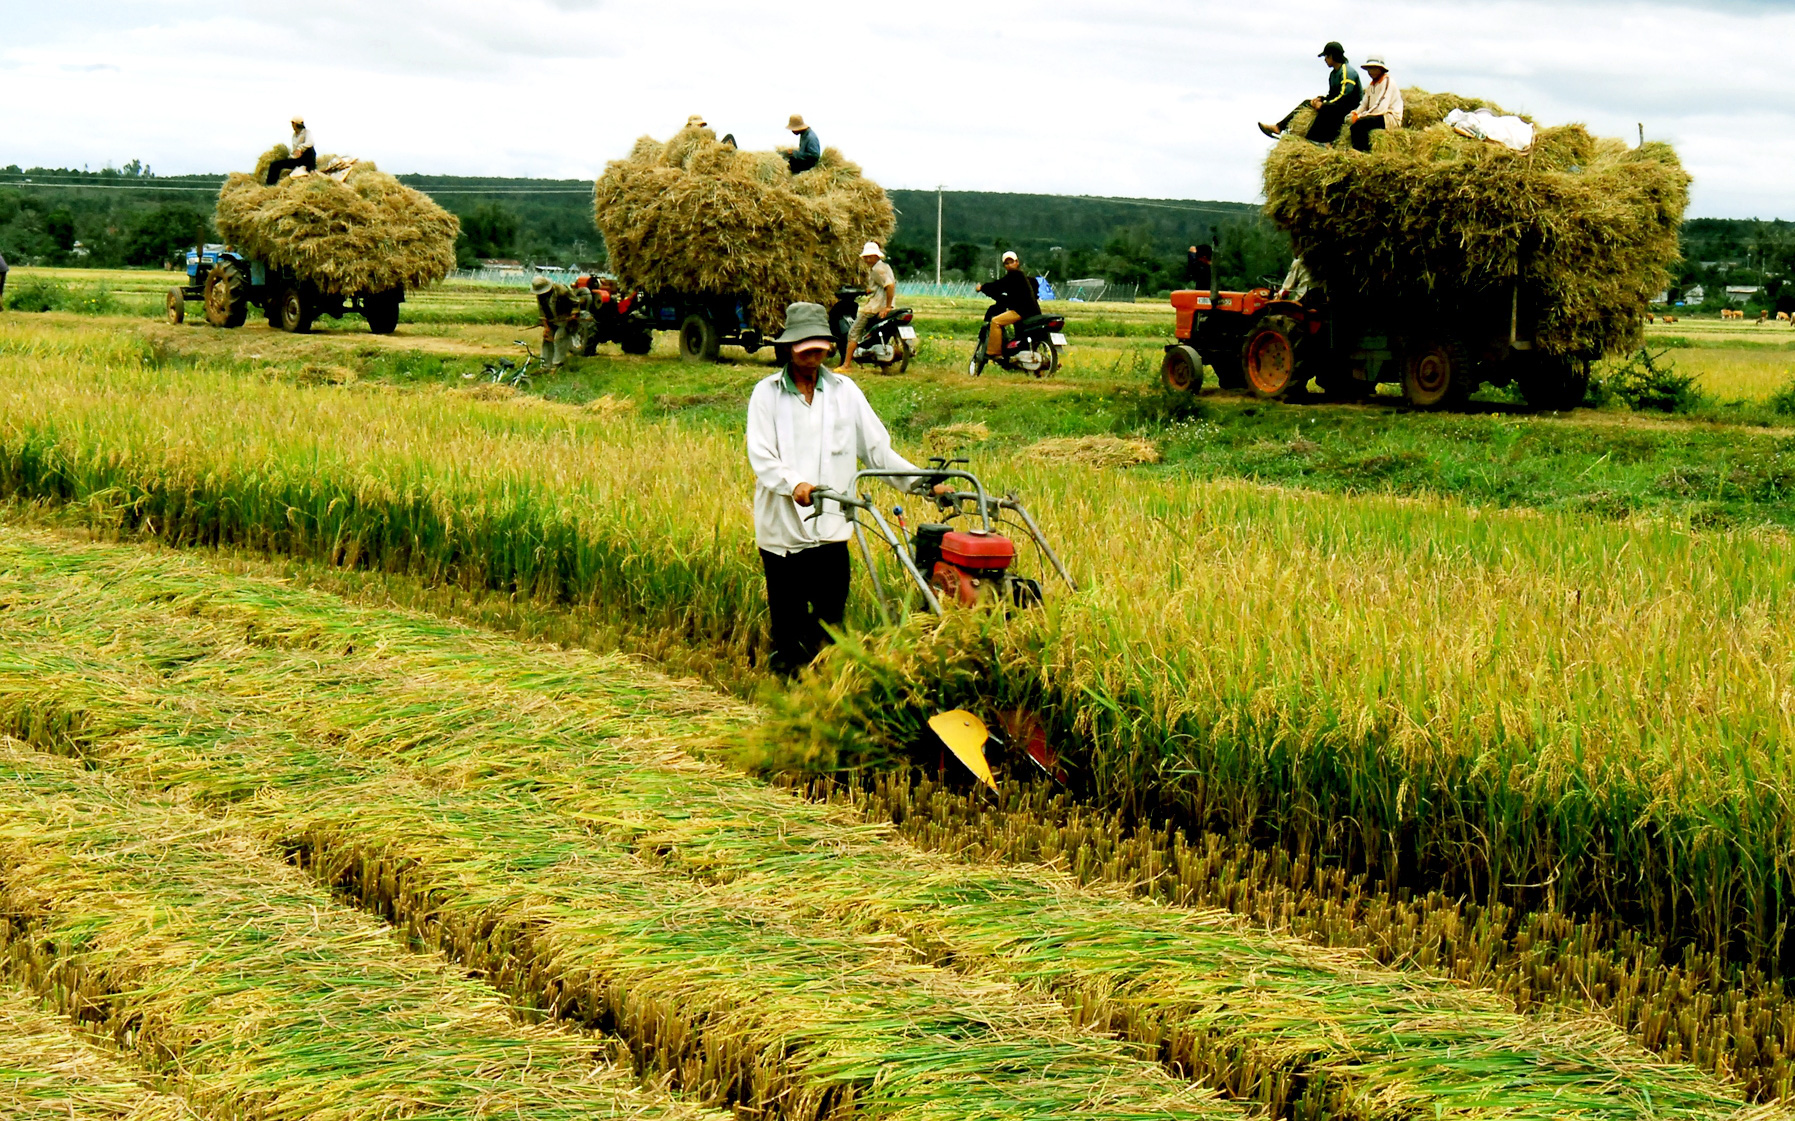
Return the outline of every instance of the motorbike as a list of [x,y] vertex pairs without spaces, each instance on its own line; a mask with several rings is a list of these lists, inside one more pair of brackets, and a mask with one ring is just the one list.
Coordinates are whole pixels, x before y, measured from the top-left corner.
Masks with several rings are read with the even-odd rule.
[[981,327],[968,368],[969,374],[976,377],[981,374],[987,361],[995,361],[1001,368],[1031,373],[1040,378],[1055,373],[1060,366],[1060,350],[1068,344],[1064,334],[1065,316],[1053,314],[1039,314],[1022,320],[1004,330],[1004,338],[998,357],[988,357],[987,344],[990,319]]
[[[913,325],[913,309],[900,307],[872,322],[851,358],[856,364],[877,366],[882,373],[904,373],[916,352],[916,332]],[[845,356],[848,335],[858,315],[860,302],[868,293],[865,289],[844,288],[837,291],[835,304],[830,309],[829,320],[835,335],[838,352]]]

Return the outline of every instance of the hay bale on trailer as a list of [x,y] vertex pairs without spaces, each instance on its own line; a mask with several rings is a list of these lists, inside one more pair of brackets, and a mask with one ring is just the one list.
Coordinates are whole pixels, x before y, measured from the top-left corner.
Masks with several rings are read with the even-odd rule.
[[322,292],[339,295],[420,287],[442,280],[455,266],[454,244],[460,221],[421,192],[404,185],[368,160],[356,161],[341,180],[323,173],[284,177],[273,186],[263,185],[269,163],[288,154],[286,145],[278,145],[259,158],[255,174],[232,173],[221,189],[217,205],[217,225],[221,235],[254,258],[310,281]]
[[1632,149],[1619,140],[1593,137],[1581,124],[1537,128],[1533,145],[1523,152],[1460,135],[1442,122],[1451,109],[1497,108],[1477,99],[1407,90],[1408,128],[1374,134],[1370,153],[1285,139],[1267,157],[1263,175],[1267,215],[1289,234],[1310,270],[1336,299],[1343,293],[1373,293],[1388,304],[1444,315],[1463,313],[1488,293],[1515,292],[1526,340],[1548,355],[1584,361],[1636,346],[1648,302],[1668,285],[1690,181],[1669,144],[1653,142]]
[[194,291],[170,291],[170,316],[178,321],[177,300],[196,296],[205,300],[208,321],[220,326],[239,326],[250,303],[264,307],[272,323],[291,331],[308,331],[315,316],[361,312],[376,333],[394,330],[405,291],[442,280],[454,266],[459,221],[420,191],[407,187],[369,161],[325,159],[316,173],[287,175],[271,185],[264,182],[271,162],[288,154],[286,145],[277,145],[262,155],[253,174],[231,173],[219,192],[215,223],[227,246],[197,247],[189,256]]
[[887,241],[895,225],[894,211],[883,189],[834,148],[827,148],[816,168],[793,175],[778,153],[742,151],[719,142],[711,129],[690,123],[665,143],[643,136],[627,158],[611,161],[595,187],[595,222],[604,236],[612,267],[627,286],[651,293],[673,292],[739,298],[742,323],[724,326],[769,335],[782,323],[786,306],[798,299],[830,304],[837,289],[861,283],[860,249],[866,240]]

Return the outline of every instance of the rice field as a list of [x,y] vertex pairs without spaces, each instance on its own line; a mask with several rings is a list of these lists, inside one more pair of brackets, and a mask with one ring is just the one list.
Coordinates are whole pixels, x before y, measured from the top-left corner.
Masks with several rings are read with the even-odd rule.
[[[619,659],[546,652],[415,618],[377,617],[133,548],[10,535],[0,567],[0,724],[36,751],[74,753],[134,797],[165,799],[293,869],[348,914],[384,918],[423,959],[458,961],[528,1020],[579,1033],[678,1108],[932,1116],[1464,1115],[1716,1116],[1790,1094],[1795,1013],[1782,998],[1789,869],[1790,556],[1782,533],[1467,507],[1444,499],[1312,494],[991,451],[980,472],[1029,498],[1088,590],[1025,617],[914,624],[838,648],[815,680],[783,696],[762,689],[763,604],[742,486],[693,488],[690,478],[743,479],[734,435],[704,424],[645,420],[608,398],[581,405],[355,377],[380,345],[296,369],[297,340],[245,331],[200,357],[135,332],[12,315],[0,328],[0,486],[22,517],[78,523],[106,535],[271,555],[473,606],[586,619],[587,637],[681,666],[761,702],[747,708],[694,685],[672,688]],[[927,713],[956,704],[1039,711],[1074,768],[1073,798],[1012,790],[1001,806],[894,778]],[[817,788],[833,809],[763,787],[718,765],[846,782]],[[1124,324],[1110,329],[1118,360],[1141,349]],[[1011,863],[973,872],[954,856]],[[851,621],[874,619],[862,590]]]
[[[1256,931],[1223,912],[1140,903],[1048,869],[970,865],[910,848],[865,818],[762,786],[685,751],[753,718],[752,709],[608,657],[520,644],[407,613],[351,608],[336,598],[221,572],[197,560],[8,530],[1,538],[0,723],[27,742],[0,763],[13,828],[1,853],[45,850],[0,863],[0,884],[58,881],[52,859],[72,847],[91,876],[164,868],[150,895],[204,891],[213,932],[241,925],[218,849],[245,880],[333,889],[309,914],[356,904],[486,978],[553,1028],[611,1030],[636,1063],[684,1095],[790,1116],[972,1116],[1230,1117],[1239,1104],[1284,1116],[1718,1117],[1753,1112],[1688,1066],[1650,1059],[1611,1027],[1582,1017],[1519,1017],[1485,995]],[[219,971],[253,971],[212,936]]]

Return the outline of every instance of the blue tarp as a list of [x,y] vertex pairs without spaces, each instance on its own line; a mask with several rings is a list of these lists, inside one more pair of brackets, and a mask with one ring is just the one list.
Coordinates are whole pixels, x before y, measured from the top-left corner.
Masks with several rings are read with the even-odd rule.
[[1037,299],[1042,301],[1053,300],[1057,298],[1053,288],[1048,282],[1045,276],[1037,276],[1036,280],[1037,286]]

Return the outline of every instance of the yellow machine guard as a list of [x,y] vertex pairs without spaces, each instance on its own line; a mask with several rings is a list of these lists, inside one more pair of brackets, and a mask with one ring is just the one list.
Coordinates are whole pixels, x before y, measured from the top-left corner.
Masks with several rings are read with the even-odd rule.
[[965,710],[950,710],[931,717],[928,722],[929,726],[956,757],[983,783],[996,792],[997,786],[983,750],[990,734],[983,721],[975,715]]

